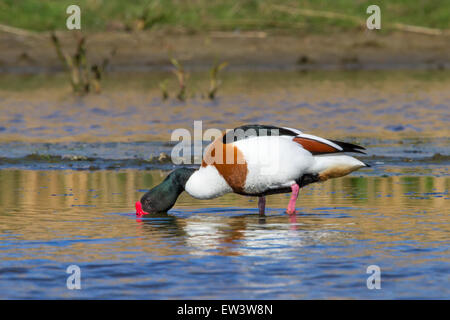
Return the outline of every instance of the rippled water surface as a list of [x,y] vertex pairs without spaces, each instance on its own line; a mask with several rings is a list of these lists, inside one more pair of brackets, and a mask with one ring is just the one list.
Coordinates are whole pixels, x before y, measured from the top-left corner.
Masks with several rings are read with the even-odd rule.
[[[2,170],[0,174],[1,188],[0,293],[3,298],[288,298],[448,298],[449,234],[448,207],[450,178],[446,177],[430,177],[394,176],[390,177],[354,176],[305,188],[301,195],[296,219],[289,218],[283,211],[289,199],[287,195],[270,196],[268,200],[268,214],[266,218],[258,217],[255,199],[229,195],[217,200],[199,201],[184,194],[176,207],[167,215],[136,219],[131,205],[142,195],[144,189],[160,181],[166,173],[159,171],[101,171],[95,172]],[[73,263],[81,267],[82,273],[82,291],[66,290],[66,268]],[[368,290],[366,286],[366,268],[374,263],[382,269],[382,290]]]
[[[0,84],[11,86],[0,92],[0,299],[70,298],[205,299],[256,299],[428,298],[449,299],[450,244],[449,205],[449,130],[450,80],[442,72],[415,74],[323,74],[263,73],[256,76],[236,73],[226,76],[217,101],[211,102],[202,98],[199,91],[203,81],[193,82],[198,94],[184,103],[162,100],[153,85],[157,80],[138,74],[126,82],[107,80],[102,95],[73,98],[59,82],[62,76],[49,77],[50,85],[46,88],[42,77],[0,77]],[[296,218],[291,218],[283,212],[290,197],[284,194],[267,197],[267,218],[258,217],[256,199],[231,194],[214,200],[195,200],[184,193],[169,214],[137,219],[132,206],[144,192],[161,181],[174,166],[148,157],[171,151],[170,132],[177,127],[192,129],[193,120],[204,120],[204,127],[230,128],[245,122],[282,124],[303,129],[307,132],[361,144],[367,147],[368,154],[359,157],[373,166],[346,177],[308,186],[301,191]],[[66,268],[73,263],[81,268],[81,290],[68,290]],[[381,268],[381,290],[369,290],[366,284],[370,264]],[[25,92],[15,86],[19,83],[29,87]]]

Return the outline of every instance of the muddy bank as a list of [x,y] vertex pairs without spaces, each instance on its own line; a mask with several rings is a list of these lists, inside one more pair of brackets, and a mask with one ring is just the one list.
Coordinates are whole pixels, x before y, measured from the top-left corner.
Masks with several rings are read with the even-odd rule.
[[[450,67],[450,42],[448,36],[437,36],[398,32],[388,34],[365,30],[352,32],[321,35],[311,35],[300,32],[296,35],[270,32],[212,32],[201,34],[169,34],[165,32],[111,32],[93,33],[88,35],[88,49],[91,60],[99,62],[114,49],[115,54],[111,61],[110,69],[114,71],[127,70],[144,71],[154,69],[164,69],[170,66],[169,57],[175,57],[190,68],[209,68],[215,60],[227,60],[230,64],[230,68],[259,69],[415,69],[444,69]],[[0,72],[37,72],[62,70],[61,65],[50,42],[50,35],[45,33],[30,37],[20,36],[2,33],[0,37]],[[66,48],[73,49],[76,42],[73,33],[63,32],[58,34]]]
[[[360,71],[356,72],[324,71],[304,72],[268,71],[246,72],[226,70],[221,77],[223,83],[214,102],[202,96],[209,85],[207,72],[192,72],[187,85],[188,99],[184,102],[178,101],[175,96],[177,91],[175,76],[169,72],[129,73],[110,73],[105,80],[102,93],[79,97],[73,96],[69,83],[63,74],[37,75],[4,75],[0,77],[0,83],[7,87],[16,84],[7,90],[0,90],[0,142],[5,143],[17,141],[39,143],[96,142],[170,141],[172,132],[179,128],[193,129],[194,121],[203,120],[203,130],[210,128],[224,129],[236,127],[245,123],[270,123],[297,128],[322,136],[337,139],[352,139],[348,142],[359,143],[361,139],[371,138],[403,140],[409,138],[427,139],[448,138],[448,108],[450,80],[444,71]],[[169,99],[163,101],[158,83],[168,79]],[[444,154],[448,154],[440,150],[433,150]]]

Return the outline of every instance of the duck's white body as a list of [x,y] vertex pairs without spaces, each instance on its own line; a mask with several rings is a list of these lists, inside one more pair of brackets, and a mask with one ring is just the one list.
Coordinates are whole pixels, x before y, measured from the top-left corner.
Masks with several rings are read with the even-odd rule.
[[229,186],[224,178],[218,171],[215,166],[209,166],[205,167],[202,167],[191,175],[187,182],[185,186],[185,191],[190,195],[195,198],[202,199],[210,199],[218,197],[227,193],[233,192],[233,189]]
[[[288,131],[286,135],[256,135],[244,138],[234,142],[224,144],[221,139],[217,139],[205,150],[210,153],[211,149],[222,150],[227,154],[234,152],[240,154],[237,158],[232,156],[228,158],[228,163],[225,156],[216,158],[215,161],[204,162],[198,171],[193,173],[186,183],[185,191],[193,197],[201,199],[211,199],[230,192],[235,192],[248,195],[264,195],[291,187],[303,176],[309,174],[317,176],[320,182],[328,179],[345,175],[367,165],[361,161],[348,155],[338,154],[347,150],[336,142],[303,133],[299,130],[287,128],[280,128]],[[217,159],[222,160],[224,164],[217,164]],[[361,152],[355,148],[353,152]],[[350,144],[340,143],[349,146]]]

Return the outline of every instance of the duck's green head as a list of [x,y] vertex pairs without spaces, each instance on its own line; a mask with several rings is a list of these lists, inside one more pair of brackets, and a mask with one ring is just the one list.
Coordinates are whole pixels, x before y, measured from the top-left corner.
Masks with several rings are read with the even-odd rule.
[[[139,203],[136,204],[137,215],[141,215],[147,213],[164,213],[171,209],[175,203],[178,197],[184,190],[187,181],[196,169],[192,168],[178,168],[170,173],[161,183],[143,195]],[[141,212],[140,214],[138,206],[141,206]]]

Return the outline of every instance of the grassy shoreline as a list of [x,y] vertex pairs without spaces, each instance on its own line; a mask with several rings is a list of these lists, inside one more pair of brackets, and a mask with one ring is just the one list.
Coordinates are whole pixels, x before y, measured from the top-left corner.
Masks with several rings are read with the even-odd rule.
[[[121,31],[170,29],[191,32],[218,30],[269,30],[278,29],[294,31],[299,30],[315,33],[325,33],[331,30],[349,31],[360,28],[360,21],[365,21],[368,16],[366,9],[373,1],[335,0],[331,1],[321,0],[305,0],[301,1],[285,0],[240,0],[234,1],[218,0],[214,1],[208,0],[187,1],[167,0],[154,1],[146,0],[137,0],[130,2],[115,0],[60,0],[56,1],[40,0],[2,0],[0,4],[0,24],[35,31],[66,30],[66,8],[73,3],[81,7],[82,30],[87,31],[105,31],[112,30]],[[450,22],[450,6],[447,0],[419,1],[414,0],[380,0],[376,3],[381,7],[382,19],[382,30],[390,30],[393,24],[398,23],[430,28],[448,29]],[[312,10],[312,15],[307,15],[297,10]],[[324,17],[320,12],[332,12],[331,17]],[[319,12],[316,16],[313,12]]]

